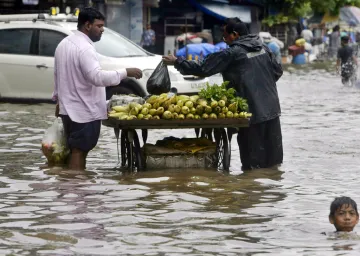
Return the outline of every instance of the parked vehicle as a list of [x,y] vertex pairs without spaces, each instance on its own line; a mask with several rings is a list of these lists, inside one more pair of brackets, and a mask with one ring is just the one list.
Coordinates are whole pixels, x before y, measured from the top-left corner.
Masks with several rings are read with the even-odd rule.
[[[59,14],[55,16],[44,14],[23,14],[21,15],[0,15],[0,100],[17,99],[51,100],[54,84],[54,56],[55,50],[60,41],[77,30],[77,17],[69,14]],[[141,96],[147,96],[146,82],[161,60],[161,56],[150,53],[123,36],[106,27],[100,41],[95,43],[96,48],[102,68],[109,70],[131,67],[140,68],[143,72],[143,78],[138,80],[130,78],[124,79],[119,86],[107,87],[107,100],[114,94],[135,94]],[[172,87],[176,87],[180,94],[191,94],[196,93],[205,86],[208,79],[191,76],[183,76],[173,67],[169,67],[169,73]]]

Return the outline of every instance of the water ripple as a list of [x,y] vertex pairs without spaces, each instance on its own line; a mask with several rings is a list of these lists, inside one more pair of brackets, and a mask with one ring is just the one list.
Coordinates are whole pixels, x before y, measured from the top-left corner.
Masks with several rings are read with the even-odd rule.
[[[35,105],[11,104],[0,104],[0,255],[180,255],[286,255],[357,255],[360,248],[360,240],[352,238],[334,239],[320,234],[335,230],[328,222],[329,206],[334,197],[347,194],[359,202],[360,148],[360,125],[358,115],[360,111],[359,90],[352,88],[343,88],[338,77],[326,72],[314,71],[308,73],[292,71],[284,75],[278,86],[282,107],[282,124],[285,161],[279,170],[260,170],[242,173],[236,138],[232,139],[231,174],[208,170],[159,170],[132,174],[115,170],[117,159],[115,136],[112,129],[103,126],[98,146],[89,155],[87,172],[79,172],[47,167],[40,150],[41,135],[53,121],[54,105],[42,104]],[[150,131],[149,142],[153,143],[169,134],[190,137],[195,135],[192,130]]]

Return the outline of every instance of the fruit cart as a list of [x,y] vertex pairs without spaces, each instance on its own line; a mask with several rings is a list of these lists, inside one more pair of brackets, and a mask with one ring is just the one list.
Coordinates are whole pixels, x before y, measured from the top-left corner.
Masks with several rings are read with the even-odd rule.
[[[109,117],[109,119],[103,121],[103,125],[105,126],[114,128],[115,135],[117,139],[118,159],[120,165],[120,154],[121,156],[121,166],[133,171],[135,168],[140,171],[146,169],[146,161],[142,156],[139,138],[136,130],[141,130],[144,146],[146,143],[149,129],[157,130],[158,129],[195,129],[196,136],[205,137],[216,142],[216,155],[215,168],[219,168],[222,167],[224,171],[229,171],[231,154],[231,141],[232,135],[236,130],[236,128],[247,127],[249,126],[249,118],[243,118],[205,119],[163,120],[121,120]],[[119,141],[120,143],[120,150],[119,147]]]

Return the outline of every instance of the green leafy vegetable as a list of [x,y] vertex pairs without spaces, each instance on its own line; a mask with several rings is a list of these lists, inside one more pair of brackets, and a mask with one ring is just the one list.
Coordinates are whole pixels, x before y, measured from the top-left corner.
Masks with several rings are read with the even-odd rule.
[[206,88],[202,89],[199,93],[200,97],[205,99],[209,102],[223,100],[225,101],[227,105],[230,103],[237,103],[238,108],[242,111],[247,112],[249,111],[247,101],[246,99],[240,97],[236,97],[236,90],[233,88],[226,89],[229,83],[229,81],[225,81],[220,85],[215,84],[211,85],[207,82]]
[[235,94],[236,92],[234,88],[227,89],[227,85],[230,83],[228,81],[224,81],[220,86],[216,84],[211,85],[207,82],[206,88],[202,89],[199,93],[199,96],[209,101],[213,101],[213,100],[217,101],[222,99],[226,96],[226,100],[230,100],[234,98],[235,98]]

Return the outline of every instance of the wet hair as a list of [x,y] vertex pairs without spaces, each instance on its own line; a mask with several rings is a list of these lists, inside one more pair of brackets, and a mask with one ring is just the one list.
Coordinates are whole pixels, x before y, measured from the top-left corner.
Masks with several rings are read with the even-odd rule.
[[105,19],[104,15],[100,12],[94,8],[90,7],[82,8],[79,14],[77,27],[79,30],[84,26],[86,22],[88,22],[92,24],[94,23],[95,19],[102,20],[104,21]]
[[335,216],[335,212],[343,206],[343,205],[352,206],[352,208],[357,212],[355,213],[359,216],[358,210],[357,209],[357,205],[355,201],[349,197],[348,197],[342,196],[344,197],[339,197],[335,198],[335,199],[331,204],[330,208],[330,212],[329,217],[333,217]]
[[337,25],[333,27],[333,32],[335,32],[340,31],[340,27],[341,26]]
[[350,41],[349,36],[342,36],[341,38],[341,42],[344,43],[349,43],[349,39]]
[[248,29],[245,23],[240,20],[239,18],[235,17],[231,18],[229,18],[225,19],[225,31],[229,34],[236,32],[237,33],[241,36],[248,35],[249,33]]

